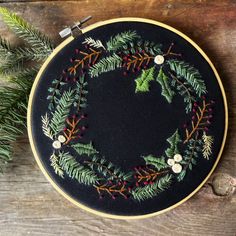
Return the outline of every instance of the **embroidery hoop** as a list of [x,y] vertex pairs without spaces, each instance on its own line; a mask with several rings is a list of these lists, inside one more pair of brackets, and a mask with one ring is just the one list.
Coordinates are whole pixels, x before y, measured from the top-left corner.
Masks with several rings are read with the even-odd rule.
[[120,219],[138,219],[145,218],[157,215],[172,209],[183,203],[196,193],[200,189],[210,176],[214,170],[217,165],[222,154],[226,139],[228,126],[228,110],[225,92],[222,83],[218,74],[214,66],[210,60],[200,47],[184,34],[173,28],[165,24],[156,21],[140,18],[117,18],[119,19],[114,19],[96,23],[89,26],[82,30],[82,34],[96,28],[97,27],[112,23],[128,21],[148,23],[162,27],[175,33],[180,36],[191,44],[203,57],[207,61],[213,72],[217,80],[222,94],[225,112],[225,122],[224,133],[222,142],[219,153],[211,170],[204,180],[202,182],[193,192],[183,199],[177,203],[167,208],[160,211],[148,214],[143,215],[129,216],[115,215],[109,214],[95,210],[84,205],[74,199],[65,192],[59,187],[49,175],[43,166],[41,161],[38,155],[35,145],[33,141],[33,136],[32,132],[31,121],[32,103],[35,90],[40,79],[42,74],[51,60],[56,56],[58,52],[72,41],[75,37],[71,36],[61,43],[48,58],[41,68],[37,76],[32,89],[30,96],[28,108],[27,121],[28,131],[30,143],[33,153],[38,164],[41,170],[49,181],[57,191],[70,201],[81,208],[95,214],[105,217]]

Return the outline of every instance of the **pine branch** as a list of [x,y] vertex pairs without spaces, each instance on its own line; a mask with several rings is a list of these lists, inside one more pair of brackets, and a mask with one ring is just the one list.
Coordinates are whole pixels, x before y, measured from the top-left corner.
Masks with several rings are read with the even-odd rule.
[[84,44],[86,44],[95,48],[103,48],[105,51],[106,49],[100,40],[94,40],[93,38],[89,37],[87,39],[86,37],[83,43]]
[[54,152],[50,157],[51,166],[52,166],[55,172],[55,174],[56,174],[62,178],[64,178],[64,172],[59,164],[59,156],[57,156]]
[[131,194],[132,194],[134,199],[140,202],[154,197],[165,190],[168,189],[172,181],[172,175],[168,174],[165,175],[165,176],[157,180],[152,184],[149,184],[143,187],[138,187],[133,190],[132,190]]
[[85,155],[90,156],[98,153],[98,152],[93,146],[91,142],[88,144],[77,143],[70,146],[75,149],[74,150],[80,155]]
[[166,99],[170,104],[172,101],[172,99],[175,93],[171,90],[170,86],[169,79],[165,74],[162,69],[161,67],[158,74],[156,81],[160,84],[162,89],[162,93],[161,93]]
[[4,21],[19,37],[23,39],[27,42],[33,47],[35,51],[40,52],[45,54],[45,58],[52,52],[53,48],[53,46],[49,38],[44,35],[39,31],[33,28],[33,27],[20,17],[15,14],[16,13],[11,13],[8,9],[1,7],[0,8],[0,14],[1,14]]
[[166,162],[164,157],[162,157],[158,158],[152,155],[147,155],[149,156],[143,156],[144,159],[146,163],[146,165],[151,165],[153,166],[159,171],[163,169],[168,168],[169,166]]
[[79,111],[83,108],[86,108],[87,106],[87,100],[85,96],[86,95],[88,94],[88,90],[86,88],[88,84],[85,80],[85,76],[84,75],[80,77],[79,80],[76,85],[76,89],[75,100],[73,104],[74,104],[74,107],[77,107],[77,111]]
[[121,67],[122,65],[122,58],[121,58],[116,54],[115,53],[111,56],[109,56],[102,59],[97,63],[91,67],[89,71],[89,75],[92,77],[96,77],[101,74],[105,72],[113,71],[114,70]]
[[178,129],[177,129],[173,135],[167,139],[167,141],[170,145],[170,146],[165,152],[167,156],[167,157],[172,158],[173,158],[174,155],[178,153],[179,153],[178,146],[178,145],[181,141],[181,138],[179,134]]
[[174,59],[172,60],[168,60],[167,62],[169,65],[171,70],[175,72],[178,78],[179,77],[180,77],[184,79],[191,85],[195,92],[200,98],[202,96],[200,95],[207,93],[206,86],[203,80],[201,79],[202,77],[198,70],[184,61],[179,61]]
[[129,42],[131,42],[135,39],[140,38],[139,34],[138,36],[136,32],[137,31],[126,31],[121,33],[120,33],[116,35],[115,36],[110,38],[110,40],[106,43],[107,45],[107,50],[115,52],[120,49]]
[[49,125],[50,123],[50,121],[47,113],[43,116],[41,116],[42,124],[42,128],[44,135],[48,137],[52,140],[53,140],[53,133]]
[[150,69],[144,70],[143,70],[141,75],[135,80],[136,86],[136,91],[135,89],[136,94],[138,92],[148,92],[149,90],[149,85],[150,81],[153,81],[154,79],[154,73],[155,67],[151,67]]
[[133,173],[125,173],[122,171],[112,163],[107,161],[106,159],[97,157],[98,156],[94,156],[91,161],[85,161],[86,164],[93,170],[100,173],[102,176],[106,178],[106,180],[125,181],[129,180],[132,174]]
[[208,160],[212,153],[212,148],[214,140],[215,139],[211,136],[206,135],[206,132],[204,132],[202,138],[203,142],[203,146],[202,153],[204,158]]
[[79,183],[87,185],[96,184],[99,179],[95,172],[88,168],[77,162],[75,158],[68,153],[60,152],[59,155],[59,165],[64,172],[65,173],[71,178],[77,180]]
[[61,130],[62,131],[65,125],[65,121],[68,115],[72,104],[74,100],[74,90],[68,90],[63,93],[54,112],[52,112],[52,118],[49,125],[52,130],[54,136],[58,134]]

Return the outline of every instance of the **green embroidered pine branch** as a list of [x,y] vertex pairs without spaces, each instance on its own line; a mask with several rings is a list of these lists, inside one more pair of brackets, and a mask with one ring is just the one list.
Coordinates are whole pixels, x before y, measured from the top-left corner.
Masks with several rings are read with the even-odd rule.
[[90,156],[98,153],[98,152],[93,146],[91,142],[87,144],[78,143],[71,145],[72,149],[73,147],[75,151],[80,155],[85,155]]
[[170,145],[170,146],[165,152],[166,156],[170,158],[173,158],[174,155],[178,153],[179,153],[178,148],[178,144],[182,141],[178,131],[178,128],[173,135],[167,139],[167,141]]
[[51,93],[47,96],[47,100],[49,100],[49,104],[48,106],[49,110],[53,110],[58,103],[59,100],[58,97],[61,97],[61,87],[65,85],[66,83],[61,80],[63,80],[63,76],[59,76],[61,77],[59,79],[55,79],[52,81],[52,85],[54,86],[48,88],[48,92]]
[[198,153],[202,151],[202,140],[197,138],[197,134],[196,137],[189,140],[188,144],[187,145],[185,150],[184,151],[183,160],[179,163],[184,166],[182,172],[178,175],[177,179],[179,182],[183,180],[186,174],[187,170],[187,169],[192,170],[192,166],[197,164],[196,160],[198,157]]
[[90,37],[87,38],[86,37],[83,43],[84,44],[86,44],[95,48],[103,48],[105,51],[106,49],[100,40],[96,40]]
[[60,152],[59,155],[59,165],[64,172],[65,173],[71,178],[76,180],[80,183],[87,185],[92,185],[98,182],[99,179],[95,172],[88,168],[77,162],[75,158],[68,153],[62,152]]
[[95,156],[89,161],[85,161],[86,164],[93,170],[97,172],[98,171],[102,176],[106,178],[106,180],[127,181],[128,180],[129,180],[132,174],[131,172],[125,173],[122,171],[112,163],[107,161],[105,158],[100,158],[96,156]]
[[121,67],[122,65],[122,58],[118,56],[118,55],[114,53],[112,56],[109,56],[102,59],[97,63],[91,67],[89,71],[89,75],[92,77],[96,77],[101,74],[105,72],[113,71],[114,70]]
[[161,67],[158,74],[156,81],[157,79],[157,81],[161,86],[162,90],[161,94],[165,97],[169,104],[170,102],[171,104],[173,96],[175,95],[174,91],[172,91],[170,87],[170,83],[169,79],[165,74],[162,69]]
[[155,68],[154,66],[149,69],[145,70],[143,70],[141,75],[135,80],[136,86],[136,91],[135,89],[136,94],[138,92],[148,92],[149,90],[149,85],[150,81],[153,81],[154,79],[154,72]]
[[138,36],[136,32],[137,31],[127,31],[120,33],[115,36],[110,38],[110,40],[106,43],[107,45],[107,50],[115,52],[120,49],[129,42],[133,41],[135,39],[140,38],[139,34]]
[[212,136],[206,135],[206,132],[204,132],[202,138],[203,142],[203,146],[202,153],[204,158],[208,160],[212,153],[212,148],[214,140],[214,138]]
[[71,106],[74,100],[74,90],[68,90],[63,93],[59,101],[58,100],[58,104],[56,107],[54,112],[52,112],[52,117],[49,125],[52,130],[54,136],[58,134],[61,130],[62,131],[65,125],[65,121],[70,111]]
[[175,72],[177,76],[184,79],[191,85],[195,92],[199,97],[207,92],[205,83],[204,82],[201,78],[201,75],[198,70],[189,64],[183,61],[179,61],[174,59],[172,60],[168,60],[167,62],[169,65],[171,70]]
[[74,107],[77,107],[77,111],[79,111],[83,108],[86,108],[87,106],[87,100],[85,96],[87,93],[88,95],[88,90],[86,88],[88,84],[85,80],[85,76],[84,75],[80,77],[79,80],[76,85],[76,89],[75,100],[73,104],[74,104]]
[[64,172],[59,164],[59,156],[57,156],[54,152],[50,157],[51,166],[52,166],[55,172],[55,174],[56,174],[62,178],[64,178]]
[[1,14],[4,21],[9,27],[12,30],[21,38],[25,40],[28,43],[34,48],[35,52],[37,51],[38,53],[41,52],[42,60],[46,59],[48,55],[52,52],[53,48],[53,46],[49,38],[44,35],[39,31],[34,28],[24,20],[22,18],[11,12],[7,9],[2,7],[0,7],[0,14]]
[[162,157],[158,158],[152,155],[147,155],[149,156],[143,156],[143,158],[145,161],[146,165],[151,165],[153,166],[159,171],[163,169],[168,168],[169,166],[166,162],[164,157]]
[[134,199],[138,201],[141,201],[146,200],[152,198],[156,196],[160,193],[169,188],[170,185],[172,181],[172,175],[168,174],[167,174],[159,179],[157,179],[153,184],[149,184],[143,187],[138,187],[131,191],[131,193]]
[[129,42],[123,45],[122,48],[122,52],[125,54],[130,54],[128,53],[134,54],[138,52],[139,53],[143,52],[144,51],[148,54],[152,55],[153,56],[160,55],[158,54],[163,54],[161,49],[162,47],[162,45],[160,44],[156,44],[153,42],[145,40],[138,40],[137,43],[131,42]]
[[42,124],[42,128],[44,135],[48,137],[52,140],[53,140],[53,133],[49,125],[50,123],[50,121],[47,113],[43,116],[41,116]]

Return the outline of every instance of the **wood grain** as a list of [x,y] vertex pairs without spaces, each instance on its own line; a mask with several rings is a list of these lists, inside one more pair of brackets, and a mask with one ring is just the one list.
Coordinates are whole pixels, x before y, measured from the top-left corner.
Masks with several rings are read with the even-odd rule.
[[[236,113],[236,59],[235,55],[236,47],[236,1],[179,1],[159,1],[151,0],[147,1],[141,0],[132,1],[124,0],[113,0],[112,2],[107,0],[82,1],[21,1],[7,0],[0,1],[0,5],[7,7],[21,15],[27,20],[53,38],[57,43],[61,41],[57,34],[65,25],[69,25],[87,15],[93,15],[91,23],[107,19],[126,16],[132,16],[150,18],[166,23],[180,30],[188,35],[201,46],[213,61],[221,77],[227,93],[229,108],[229,133],[224,153],[217,169],[206,185],[191,199],[179,207],[165,214],[144,220],[128,221],[105,219],[87,213],[74,206],[57,193],[47,181],[37,166],[30,149],[26,135],[15,144],[15,150],[14,159],[7,169],[5,174],[0,177],[0,236],[37,235],[149,235],[218,235],[232,236],[236,234],[236,197],[234,192],[236,161],[236,128],[234,120]],[[16,44],[20,43],[1,21],[0,26],[0,34]],[[222,174],[226,174],[230,181],[222,181]],[[228,184],[233,185],[224,193],[223,187]]]

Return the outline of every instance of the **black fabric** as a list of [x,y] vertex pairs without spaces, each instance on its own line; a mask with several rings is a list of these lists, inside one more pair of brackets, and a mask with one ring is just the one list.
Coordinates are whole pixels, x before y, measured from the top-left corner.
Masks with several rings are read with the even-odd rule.
[[[218,155],[221,145],[224,132],[225,118],[222,94],[212,69],[198,51],[188,42],[178,35],[164,28],[145,23],[133,22],[123,22],[105,25],[92,30],[74,40],[60,51],[51,61],[42,75],[34,95],[32,110],[32,129],[36,148],[44,167],[55,182],[69,195],[81,203],[93,209],[107,213],[119,215],[139,215],[151,213],[170,207],[180,201],[194,191],[205,178],[213,166]],[[94,188],[84,186],[68,178],[62,179],[55,174],[50,164],[49,158],[52,152],[51,141],[43,135],[41,127],[41,115],[45,114],[48,105],[47,96],[47,90],[53,80],[61,75],[62,70],[70,65],[70,58],[74,56],[74,48],[80,48],[85,37],[92,37],[105,42],[114,34],[128,30],[135,30],[145,39],[163,44],[163,51],[167,50],[171,43],[175,42],[174,51],[182,53],[183,59],[196,67],[200,72],[205,81],[208,91],[207,98],[215,100],[212,125],[210,127],[210,133],[214,138],[214,145],[212,158],[207,161],[203,158],[199,158],[197,165],[193,167],[193,171],[188,171],[186,178],[180,183],[173,183],[171,187],[153,199],[140,202],[129,199],[118,198],[114,200],[108,197],[100,200]],[[121,69],[115,71],[102,74],[99,78],[88,79],[88,107],[86,111],[88,117],[85,123],[89,126],[83,138],[83,142],[93,141],[97,150],[106,158],[127,171],[136,166],[145,164],[140,155],[154,154],[159,157],[168,146],[166,139],[178,128],[183,136],[183,123],[190,118],[185,113],[185,107],[182,97],[176,96],[170,105],[161,94],[161,86],[157,83],[151,83],[150,93],[135,93],[135,81],[137,74],[130,74],[124,76]]]

